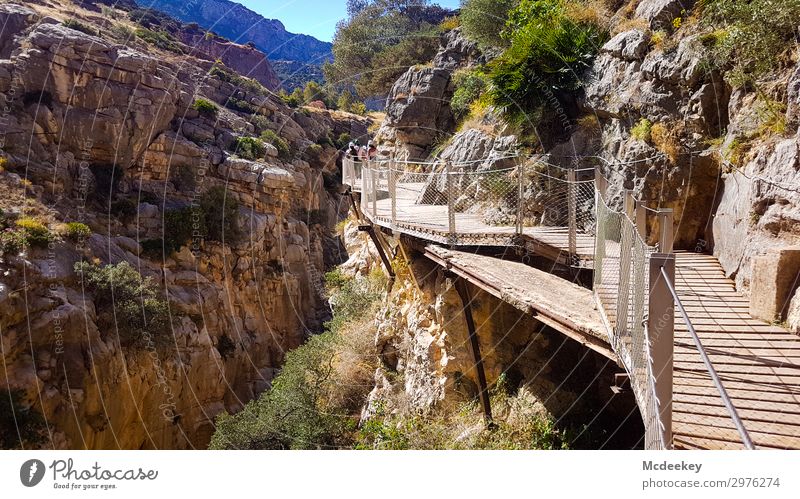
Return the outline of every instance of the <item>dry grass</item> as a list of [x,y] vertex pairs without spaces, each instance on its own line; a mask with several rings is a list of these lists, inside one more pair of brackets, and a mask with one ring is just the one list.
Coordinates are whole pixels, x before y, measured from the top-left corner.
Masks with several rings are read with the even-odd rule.
[[673,124],[657,123],[651,126],[650,134],[651,140],[653,144],[657,149],[666,154],[672,164],[677,164],[682,149],[679,138],[682,128],[678,123]]
[[3,194],[0,198],[0,210],[8,212],[15,210],[21,210],[23,216],[34,218],[41,221],[46,225],[51,225],[55,223],[54,212],[29,193],[30,181],[23,179],[19,184],[12,181],[9,173],[5,172],[0,172],[0,190]]
[[571,0],[566,3],[565,7],[566,15],[570,18],[578,22],[583,22],[595,25],[605,31],[610,30],[612,13],[609,8],[606,0],[589,0],[581,1]]

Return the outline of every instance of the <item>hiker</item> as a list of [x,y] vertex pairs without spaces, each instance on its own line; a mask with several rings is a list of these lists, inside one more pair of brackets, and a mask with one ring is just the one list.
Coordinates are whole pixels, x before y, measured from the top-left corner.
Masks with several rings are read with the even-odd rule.
[[375,144],[370,141],[368,147],[367,151],[367,155],[368,159],[372,160],[373,158],[374,160],[377,155],[377,148]]

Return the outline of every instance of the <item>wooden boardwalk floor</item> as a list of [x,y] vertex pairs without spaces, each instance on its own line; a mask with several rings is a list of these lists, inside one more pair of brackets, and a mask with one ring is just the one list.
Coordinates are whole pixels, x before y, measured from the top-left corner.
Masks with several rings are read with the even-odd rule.
[[[450,244],[447,205],[429,204],[419,204],[417,200],[424,187],[423,183],[398,184],[394,230],[428,240],[444,244]],[[455,246],[506,246],[511,244],[516,235],[515,225],[488,224],[481,213],[469,212],[460,212],[455,214]],[[537,253],[560,263],[568,262],[569,248],[568,229],[564,227],[536,226],[538,227],[524,227],[522,236],[527,246]],[[392,224],[391,198],[387,198],[375,200],[374,209],[372,201],[361,207],[365,215],[374,223],[381,226],[391,228]],[[576,254],[586,267],[590,266],[594,250],[594,235],[578,232],[576,239]]]
[[[712,256],[676,251],[676,289],[703,345],[757,448],[800,449],[800,338],[783,328],[750,317],[748,299],[736,291],[733,281],[726,278],[718,260]],[[743,445],[681,317],[676,309],[675,337],[673,423],[675,448],[738,449]],[[498,283],[494,293],[499,297],[551,319],[555,316],[568,317],[579,309],[578,316],[590,317],[588,329],[596,329],[595,318],[584,305],[554,301],[541,292],[542,280],[541,272],[521,264],[428,246],[430,256],[461,271],[463,277]],[[421,185],[408,186],[403,195],[398,195],[394,230],[436,243],[449,243],[447,206],[415,204]],[[509,245],[515,233],[514,226],[489,225],[476,213],[457,213],[456,218],[457,246]],[[524,227],[526,243],[542,250],[545,255],[567,255],[567,230],[562,227]],[[366,207],[365,214],[375,224],[391,228],[391,200],[381,199]],[[580,234],[577,241],[579,257],[590,267],[594,249],[594,236]],[[604,304],[616,293],[617,277],[611,271],[596,292]],[[563,319],[555,322],[565,334],[578,332],[582,328]],[[557,283],[544,283],[556,289],[573,284],[551,275]],[[602,352],[606,347],[593,341],[589,347]],[[614,322],[614,310],[605,307],[609,320]],[[584,331],[578,336],[599,338]],[[610,266],[617,255],[607,255]]]
[[[749,313],[749,300],[736,291],[733,281],[726,277],[717,259],[712,256],[685,252],[676,252],[676,290],[699,337],[756,447],[800,449],[800,338],[784,329],[752,318]],[[744,447],[682,319],[675,313],[675,336],[673,427],[676,447],[689,448],[734,449]]]

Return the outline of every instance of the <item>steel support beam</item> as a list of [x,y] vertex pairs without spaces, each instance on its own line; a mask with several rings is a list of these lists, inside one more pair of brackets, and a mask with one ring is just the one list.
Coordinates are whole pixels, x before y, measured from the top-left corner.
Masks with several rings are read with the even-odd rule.
[[490,429],[493,425],[493,421],[490,401],[487,383],[476,329],[471,309],[471,298],[467,284],[463,279],[453,276],[455,287],[462,303],[462,308],[469,335],[476,373],[479,384],[481,402],[483,407],[485,424]]

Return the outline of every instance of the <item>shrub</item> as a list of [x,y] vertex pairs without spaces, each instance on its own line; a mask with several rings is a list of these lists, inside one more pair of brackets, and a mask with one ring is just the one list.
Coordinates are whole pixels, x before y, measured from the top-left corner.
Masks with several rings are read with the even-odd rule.
[[191,192],[196,188],[197,181],[194,169],[187,165],[182,165],[172,170],[171,175],[171,180],[173,184],[178,191]]
[[508,25],[510,46],[502,55],[490,63],[491,95],[494,104],[505,113],[507,119],[513,123],[522,124],[528,120],[528,113],[538,114],[546,108],[560,108],[565,106],[564,98],[582,87],[580,76],[591,64],[597,50],[605,40],[606,34],[590,23],[575,21],[565,15],[563,3],[556,0],[522,0],[519,6],[511,11]]
[[201,115],[210,118],[215,118],[217,114],[218,110],[217,106],[213,103],[208,100],[200,98],[194,101],[193,108]]
[[23,400],[23,391],[14,389],[0,391],[0,449],[24,449],[39,444],[44,440],[42,432],[45,428],[44,421],[40,413],[31,407],[24,405]]
[[453,76],[453,81],[455,89],[451,102],[451,108],[457,120],[461,120],[469,114],[471,105],[485,92],[488,86],[488,80],[485,74],[479,70],[462,70],[457,72]]
[[266,88],[259,82],[250,78],[244,77],[233,71],[228,70],[220,61],[217,61],[209,72],[209,75],[216,77],[221,80],[232,84],[246,91],[264,95],[269,94]]
[[447,17],[439,24],[439,28],[442,32],[446,32],[451,31],[461,26],[461,22],[458,16],[454,16]]
[[507,41],[500,35],[505,24],[510,10],[516,6],[517,0],[464,0],[461,7],[460,19],[464,34],[469,38],[477,42],[482,48],[493,47],[502,47],[507,46]]
[[279,156],[282,160],[287,161],[291,159],[291,154],[289,146],[286,140],[277,135],[273,130],[265,130],[261,135],[261,140],[271,144],[278,150]]
[[232,97],[225,101],[225,107],[232,110],[237,111],[248,114],[254,114],[258,111],[256,107],[250,103],[245,100],[237,99]]
[[651,131],[653,125],[651,121],[645,118],[641,118],[634,127],[632,127],[630,132],[632,137],[638,140],[646,142],[651,142]]
[[361,102],[356,102],[351,105],[350,112],[354,114],[359,114],[357,115],[365,116],[367,113],[367,109],[365,103]]
[[124,222],[126,222],[133,218],[137,213],[137,207],[134,202],[127,198],[121,198],[111,203],[110,207],[110,211],[112,215]]
[[74,19],[69,19],[61,23],[66,27],[83,33],[92,36],[97,36],[97,31],[85,24],[81,22]]
[[703,45],[709,45],[707,57],[710,66],[726,71],[726,77],[733,86],[742,86],[755,83],[779,65],[779,55],[786,50],[787,44],[795,35],[795,31],[800,21],[800,0],[707,0],[701,16],[704,24],[716,30],[712,44],[710,39],[706,38]]
[[33,246],[46,247],[55,240],[55,237],[44,223],[36,219],[28,217],[24,217],[16,221],[16,226],[23,231],[26,243]]
[[164,342],[169,324],[167,303],[159,297],[156,287],[151,278],[143,278],[140,273],[127,262],[98,266],[83,262],[77,262],[74,267],[82,282],[93,294],[98,313],[98,325],[101,331],[117,331],[121,343],[126,346],[146,346]]
[[23,251],[28,245],[24,231],[7,228],[0,233],[0,254],[7,255],[17,255]]
[[266,156],[266,149],[262,141],[258,139],[250,137],[238,137],[232,147],[232,151],[239,156],[245,159],[253,160],[262,159]]
[[169,210],[164,213],[163,238],[163,251],[168,255],[186,245],[195,237],[201,237],[205,236],[207,222],[206,222],[204,210],[197,207],[189,206],[179,209]]
[[91,236],[92,232],[89,226],[83,223],[77,222],[70,222],[66,224],[65,233],[66,237],[74,241],[80,241],[86,239]]
[[232,243],[238,240],[241,235],[239,228],[239,205],[235,197],[228,195],[223,187],[217,186],[210,189],[201,196],[199,203],[205,224],[205,235],[209,240]]
[[350,143],[352,139],[350,134],[346,132],[342,132],[335,141],[334,146],[338,149],[344,149]]
[[362,287],[352,286],[349,290],[361,298],[342,299],[347,303],[360,303],[358,310],[348,308],[349,322],[339,322],[337,327],[329,327],[325,333],[313,336],[303,345],[289,352],[280,374],[274,379],[271,390],[247,404],[243,410],[234,415],[221,414],[216,421],[216,431],[210,443],[211,449],[262,449],[347,447],[352,444],[359,413],[368,395],[376,366],[373,338],[375,334],[370,312],[376,309],[381,294],[370,294],[374,285],[367,280]]
[[183,50],[178,42],[168,32],[161,30],[155,31],[145,28],[139,28],[135,30],[135,35],[150,44],[162,49],[179,54],[183,54]]
[[318,160],[323,151],[323,146],[319,144],[313,143],[315,144],[310,144],[306,150],[306,154],[308,158],[314,160]]
[[671,127],[663,123],[657,123],[652,126],[650,133],[650,140],[656,148],[667,156],[672,164],[677,164],[682,149],[678,135],[678,131],[683,127],[679,124],[673,124]]

